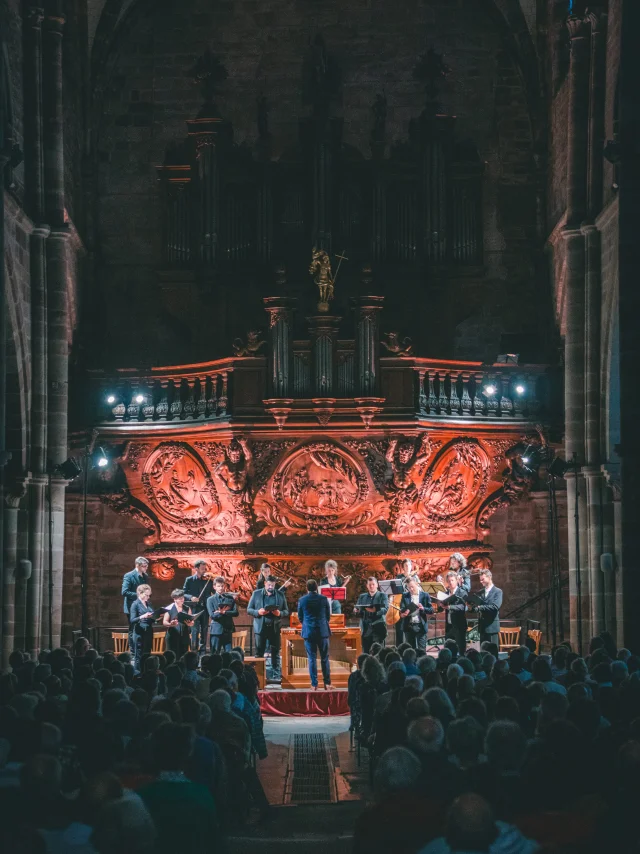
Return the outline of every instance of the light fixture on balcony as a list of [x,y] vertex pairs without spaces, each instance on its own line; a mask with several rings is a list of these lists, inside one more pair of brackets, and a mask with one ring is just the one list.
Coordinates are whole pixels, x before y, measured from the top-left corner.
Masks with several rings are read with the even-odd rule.
[[145,399],[144,395],[140,394],[137,394],[134,399],[136,404],[140,404],[144,403]]
[[109,394],[106,398],[106,402],[111,405],[115,403],[116,402],[116,398],[114,394]]
[[519,384],[515,386],[515,390],[518,395],[522,396],[526,392],[526,388],[523,384]]
[[496,394],[496,386],[492,384],[488,384],[483,387],[483,392],[486,396],[490,397]]

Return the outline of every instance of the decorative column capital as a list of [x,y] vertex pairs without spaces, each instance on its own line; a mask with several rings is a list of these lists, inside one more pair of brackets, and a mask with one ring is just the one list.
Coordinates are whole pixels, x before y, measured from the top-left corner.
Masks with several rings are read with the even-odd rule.
[[40,29],[42,23],[44,19],[44,6],[40,5],[30,5],[26,7],[25,14],[25,19],[29,26],[34,29]]
[[570,15],[566,21],[569,37],[572,42],[575,41],[587,38],[590,33],[591,24],[588,16],[583,17],[576,15]]

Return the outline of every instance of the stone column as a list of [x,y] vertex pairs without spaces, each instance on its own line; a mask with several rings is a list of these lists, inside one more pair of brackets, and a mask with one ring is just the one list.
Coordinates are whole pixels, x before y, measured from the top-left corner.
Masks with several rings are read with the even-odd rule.
[[[6,165],[9,161],[10,141],[6,135],[8,131],[8,116],[4,115],[0,106],[0,554],[4,554],[5,528],[5,507],[4,509],[6,450],[6,385],[7,321],[5,275],[5,218],[4,195],[4,177]],[[3,624],[0,628],[2,632],[3,643],[13,645],[13,624],[3,620]],[[9,563],[3,560],[3,585],[9,584]],[[4,63],[0,61],[0,85],[4,85],[3,73]]]
[[213,267],[219,255],[220,223],[220,193],[219,184],[220,170],[218,146],[220,134],[224,126],[222,118],[204,115],[192,120],[187,121],[188,134],[194,142],[195,160],[195,189],[197,201],[197,225],[194,230],[196,245],[194,255],[204,267]]
[[637,331],[640,314],[640,289],[638,285],[638,271],[640,267],[640,243],[637,224],[640,220],[640,130],[637,122],[640,111],[640,52],[637,41],[640,30],[640,3],[622,3],[620,30],[620,121],[619,144],[621,159],[619,170],[619,292],[621,411],[621,508],[623,596],[625,646],[635,650],[640,649],[640,622],[637,611],[640,598],[640,450],[638,442],[638,426],[640,422],[640,397],[636,391],[640,374],[640,336]]
[[337,384],[336,370],[338,326],[342,318],[328,315],[319,315],[307,318],[311,339],[312,366],[311,371],[312,395],[319,398],[335,397]]
[[[567,223],[563,234],[566,254],[565,345],[565,449],[567,460],[571,461],[576,453],[579,473],[571,472],[567,479],[567,493],[569,532],[568,536],[571,640],[575,646],[578,641],[578,614],[581,609],[582,623],[582,641],[588,640],[588,586],[590,577],[588,570],[586,489],[580,469],[585,459],[585,242],[580,227],[586,215],[587,152],[589,97],[589,20],[571,15],[567,22],[571,46],[569,82],[568,151],[567,174]],[[575,513],[575,476],[580,497],[579,526],[580,555],[576,550]],[[577,575],[579,565],[582,592],[581,603],[577,599]]]
[[354,313],[356,333],[355,339],[356,355],[356,397],[375,397],[379,395],[380,378],[379,357],[380,342],[378,325],[380,312],[384,301],[384,297],[378,296],[363,296],[350,299]]
[[268,297],[263,299],[264,306],[269,316],[270,339],[269,368],[269,379],[270,397],[277,399],[287,399],[291,395],[293,376],[293,351],[292,328],[293,311],[296,303],[296,299],[276,297]]
[[[64,23],[61,2],[51,2],[46,5],[43,33],[43,103],[45,212],[51,229],[46,248],[48,343],[48,392],[47,449],[49,462],[55,466],[67,459],[68,447],[67,433],[68,405],[68,370],[70,335],[69,325],[67,252],[68,232],[65,221],[62,79],[62,38]],[[62,594],[65,481],[54,477],[52,485],[53,519],[53,571],[54,575],[53,630],[53,644],[59,643]],[[30,596],[34,597],[29,609],[30,615],[35,613],[37,600],[41,609],[43,577],[40,564],[40,575],[33,573],[30,586]],[[41,614],[30,624],[31,646],[34,651],[41,646]]]
[[440,265],[445,263],[449,254],[451,233],[451,185],[450,164],[452,145],[454,118],[425,112],[420,119],[420,131],[422,151],[421,185],[420,194],[423,204],[422,211],[423,257],[429,265]]

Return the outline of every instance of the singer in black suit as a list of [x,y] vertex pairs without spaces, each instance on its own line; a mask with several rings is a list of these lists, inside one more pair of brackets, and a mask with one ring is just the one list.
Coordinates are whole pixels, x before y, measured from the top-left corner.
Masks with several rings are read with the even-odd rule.
[[363,652],[368,653],[373,643],[377,642],[384,645],[387,635],[387,629],[385,617],[389,607],[388,597],[378,589],[378,580],[374,577],[370,577],[367,581],[367,592],[360,595],[356,603],[355,612],[360,618]]
[[148,571],[149,561],[145,558],[141,556],[136,558],[134,569],[124,574],[121,593],[124,601],[124,612],[127,617],[129,624],[129,647],[132,654],[135,654],[133,631],[133,624],[130,618],[130,608],[136,600],[138,595],[136,590],[139,586],[148,582]]
[[185,600],[190,606],[193,613],[204,612],[194,621],[191,631],[191,650],[203,653],[206,651],[208,617],[206,605],[207,597],[211,595],[213,588],[211,578],[205,578],[207,567],[205,560],[198,560],[194,565],[195,573],[186,579],[183,587],[185,594]]
[[455,640],[459,650],[459,654],[463,656],[466,650],[467,634],[466,604],[467,590],[458,584],[458,574],[450,569],[445,575],[445,585],[448,595],[446,599],[440,601],[440,610],[446,611],[446,623],[445,638]]
[[131,605],[129,615],[133,633],[134,647],[134,673],[138,675],[141,671],[143,655],[151,653],[153,637],[154,609],[150,602],[151,588],[148,584],[140,584],[137,589],[137,597]]
[[486,641],[499,645],[499,635],[500,625],[499,612],[503,599],[503,591],[493,585],[492,574],[490,570],[485,570],[480,573],[479,579],[483,589],[481,596],[483,603],[475,606],[474,610],[478,611],[478,626],[481,644]]
[[225,651],[230,652],[232,647],[232,639],[234,628],[233,617],[238,616],[238,611],[235,597],[225,593],[225,578],[218,577],[213,580],[214,594],[207,599],[206,609],[211,619],[210,629],[211,641],[211,652],[216,653]]
[[269,643],[271,651],[271,667],[275,674],[280,673],[281,623],[282,619],[288,617],[289,613],[286,597],[282,591],[276,590],[276,579],[272,576],[268,576],[262,589],[256,589],[253,593],[247,607],[247,614],[254,618],[253,626],[256,648],[256,657],[264,658],[267,642]]
[[402,596],[400,604],[400,615],[405,641],[415,650],[425,652],[426,648],[428,628],[428,616],[434,612],[429,594],[422,590],[419,583],[415,579],[411,579],[407,584],[407,590]]

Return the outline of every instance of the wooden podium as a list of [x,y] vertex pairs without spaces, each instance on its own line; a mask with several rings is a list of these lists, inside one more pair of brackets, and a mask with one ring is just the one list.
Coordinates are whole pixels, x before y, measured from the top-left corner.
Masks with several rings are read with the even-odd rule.
[[[345,616],[341,614],[332,614],[330,619],[331,635],[329,642],[329,653],[332,685],[336,687],[346,687],[350,673],[362,650],[359,626],[346,626]],[[307,689],[311,687],[306,651],[301,635],[301,625],[296,613],[290,615],[290,627],[281,630],[282,687],[290,689]],[[320,662],[318,659],[318,673],[321,674]]]

